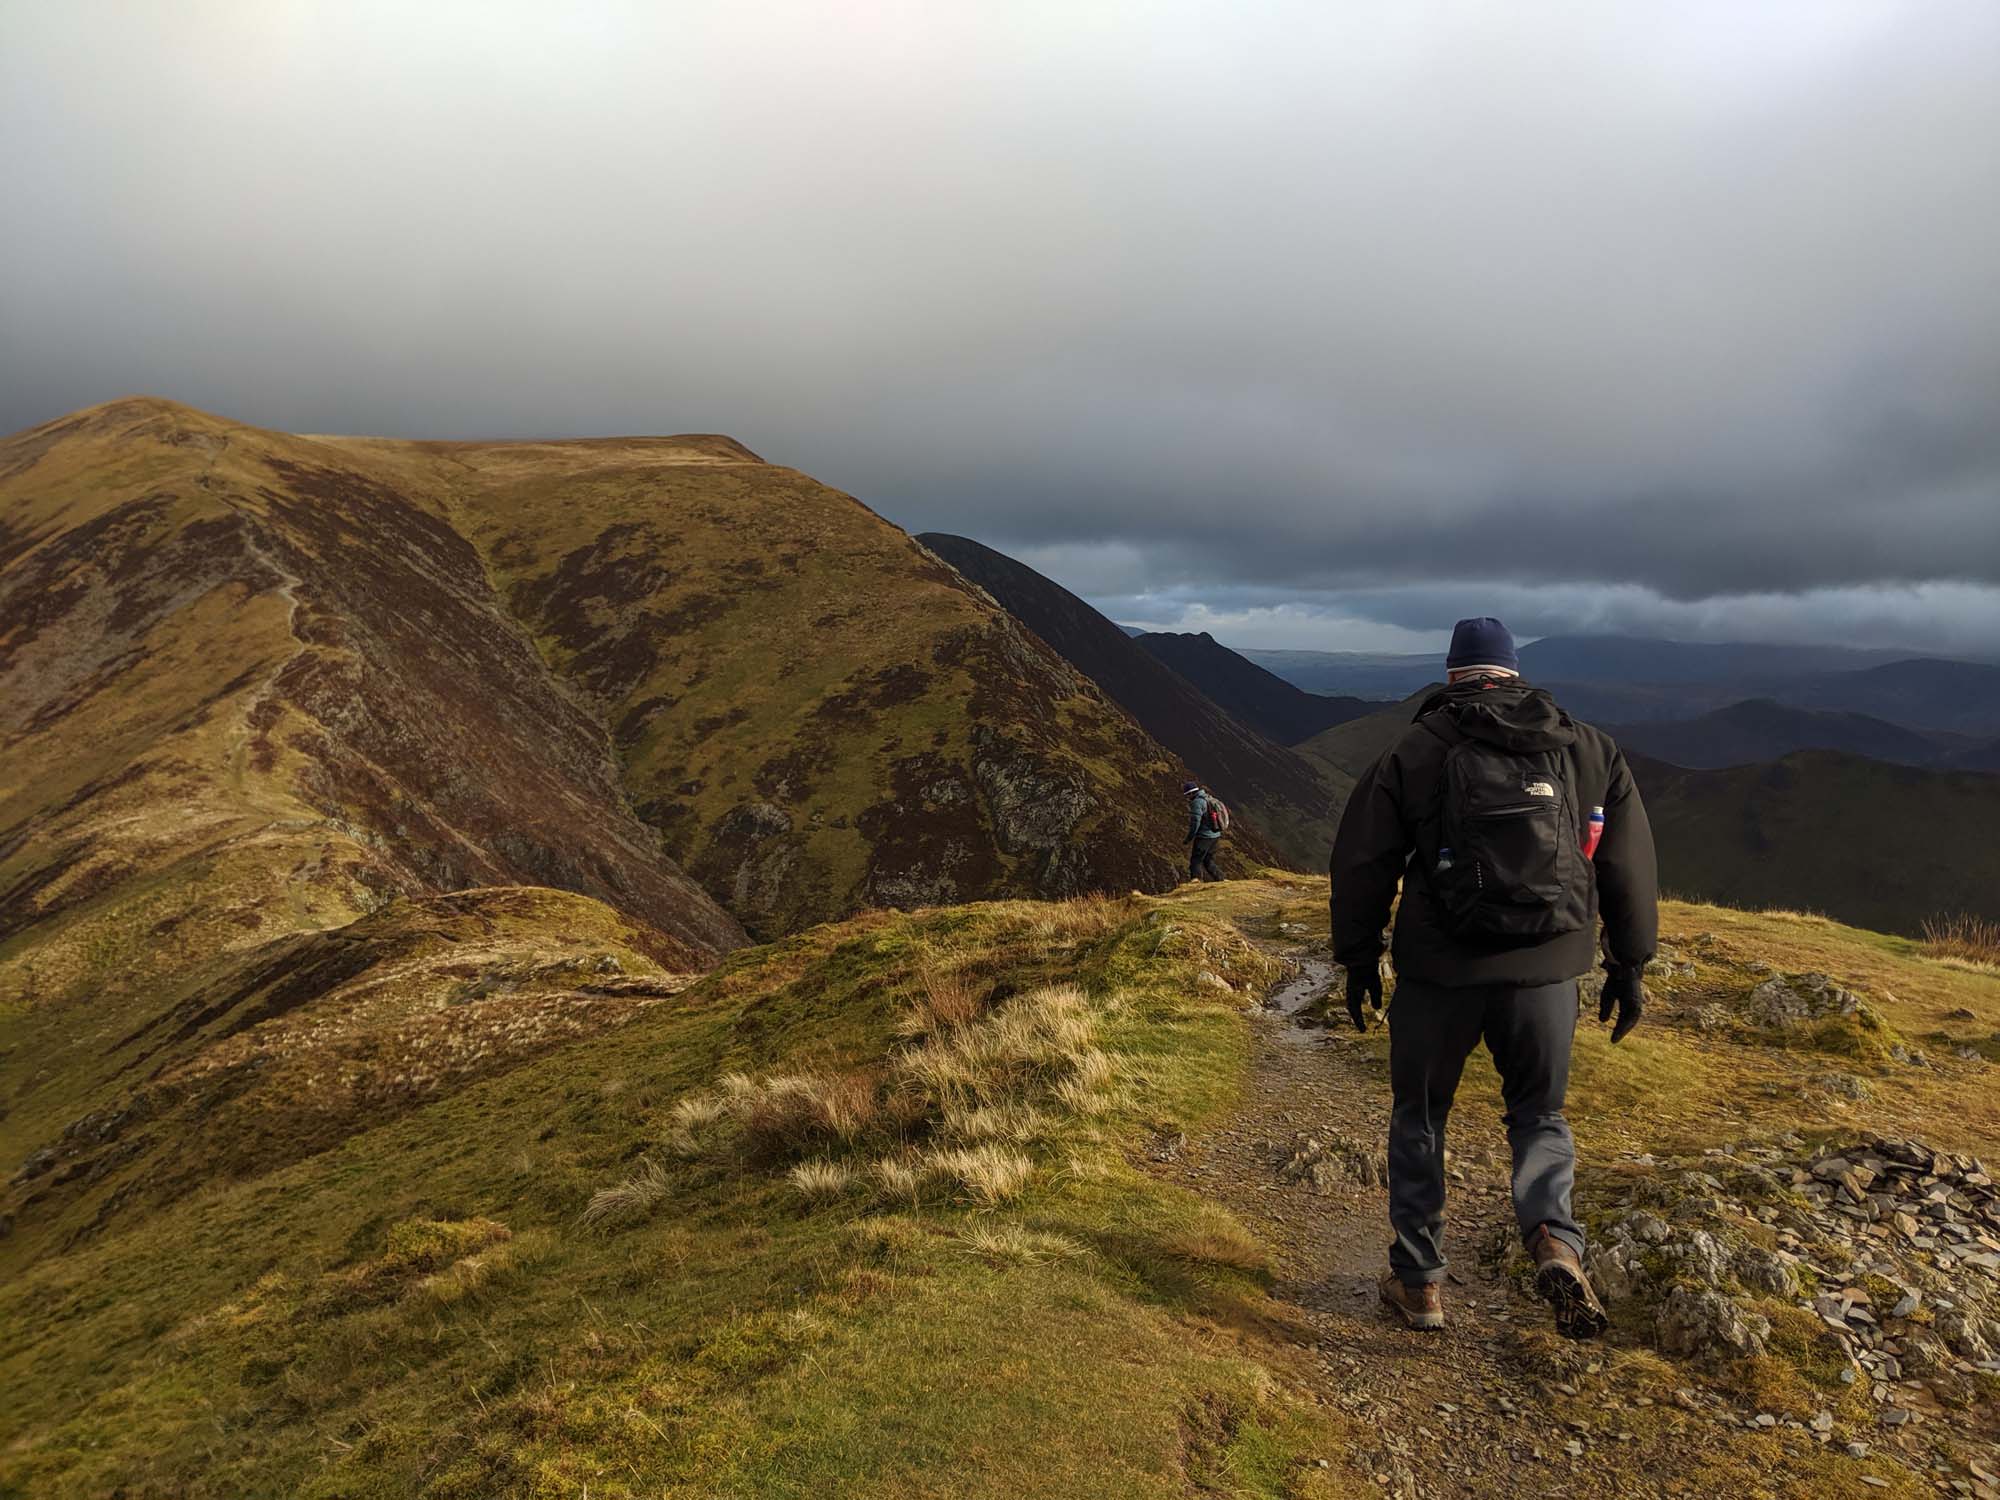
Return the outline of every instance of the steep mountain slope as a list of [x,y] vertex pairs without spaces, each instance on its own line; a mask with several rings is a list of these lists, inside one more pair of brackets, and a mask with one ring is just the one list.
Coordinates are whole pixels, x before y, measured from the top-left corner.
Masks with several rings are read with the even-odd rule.
[[904,534],[852,498],[752,455],[727,439],[663,439],[551,444],[425,445],[418,451],[358,440],[339,445],[362,461],[441,464],[454,476],[449,513],[485,555],[497,586],[555,668],[612,727],[627,795],[685,866],[757,935],[772,935],[872,904],[906,906],[1004,894],[1062,895],[1095,889],[1157,888],[1174,878],[1175,772],[1163,752],[1092,684]]
[[1393,705],[1379,706],[1372,712],[1323,732],[1297,747],[1299,753],[1316,759],[1353,779],[1363,773],[1408,728],[1421,704],[1442,684],[1433,682]]
[[1083,600],[1023,564],[967,538],[926,532],[917,539],[982,589],[1130,713],[1156,741],[1179,756],[1189,775],[1213,787],[1242,818],[1237,825],[1253,838],[1257,833],[1288,862],[1313,868],[1325,861],[1333,826],[1328,812],[1346,792],[1343,778],[1329,768],[1303,759],[1238,721]]
[[1799,709],[1766,698],[1745,701],[1695,718],[1604,726],[1628,749],[1683,768],[1712,768],[1772,760],[1801,749],[1826,749],[1904,765],[1931,765],[1966,747],[1864,715]]
[[[536,882],[590,893],[712,952],[742,937],[673,863],[763,932],[871,904],[1161,883],[1172,865],[1154,852],[1174,790],[1166,758],[1092,686],[899,532],[855,501],[716,438],[462,445],[300,437],[249,429],[163,402],[132,400],[12,438],[0,463],[0,511],[9,561],[1,600],[10,780],[0,810],[0,887],[16,927],[114,883],[111,855],[88,855],[71,825],[115,806],[178,807],[175,839],[205,838],[256,882],[272,838],[311,851],[348,828],[357,852],[322,862],[343,899],[315,915],[337,921],[394,892]],[[96,819],[103,837],[146,846],[143,870],[158,873],[161,838],[111,814]],[[159,797],[158,781],[178,774],[191,796]]]
[[1633,755],[1632,765],[1658,836],[1663,887],[1711,901],[1815,910],[1887,931],[1914,933],[1928,917],[1957,911],[2000,920],[2000,782],[1990,775],[1919,770],[1825,751],[1805,751],[1765,764],[1718,770],[1688,770]]
[[33,1247],[100,1231],[120,1213],[191,1185],[181,1148],[200,1135],[208,1172],[326,1150],[354,1127],[634,1016],[747,938],[724,901],[767,932],[868,905],[1171,883],[1178,811],[1174,768],[1128,717],[1013,620],[864,506],[717,438],[475,446],[310,438],[252,429],[166,402],[134,398],[0,441],[0,1160],[23,1163],[0,1214]]
[[1197,633],[1149,633],[1135,637],[1144,649],[1192,683],[1231,716],[1282,745],[1295,745],[1333,726],[1375,712],[1381,704],[1357,698],[1335,698],[1305,692],[1215,641],[1207,632]]

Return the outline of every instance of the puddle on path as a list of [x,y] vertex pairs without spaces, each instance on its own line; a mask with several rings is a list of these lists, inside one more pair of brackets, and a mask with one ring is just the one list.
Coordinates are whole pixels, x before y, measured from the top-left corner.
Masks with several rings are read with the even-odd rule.
[[1285,1028],[1286,1039],[1294,1041],[1312,1041],[1325,1034],[1322,1030],[1298,1024],[1296,1016],[1327,993],[1334,974],[1335,965],[1324,959],[1300,958],[1300,973],[1275,990],[1264,1002],[1267,1009],[1285,1017],[1293,1023]]

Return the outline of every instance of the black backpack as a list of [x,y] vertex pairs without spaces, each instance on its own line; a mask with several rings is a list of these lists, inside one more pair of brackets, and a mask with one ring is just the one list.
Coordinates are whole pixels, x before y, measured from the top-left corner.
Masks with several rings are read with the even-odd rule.
[[1445,714],[1430,714],[1420,721],[1446,743],[1438,853],[1426,876],[1447,930],[1458,937],[1536,939],[1574,932],[1587,926],[1593,917],[1594,873],[1579,846],[1578,798],[1570,757],[1564,748],[1517,753],[1465,735]]

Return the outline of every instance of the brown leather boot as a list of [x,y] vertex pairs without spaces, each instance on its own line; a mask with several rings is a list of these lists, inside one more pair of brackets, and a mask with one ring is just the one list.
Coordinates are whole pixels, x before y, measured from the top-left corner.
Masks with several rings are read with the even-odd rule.
[[1553,1307],[1557,1331],[1563,1336],[1575,1339],[1595,1338],[1608,1327],[1608,1316],[1584,1272],[1579,1255],[1574,1248],[1541,1225],[1529,1239],[1528,1247],[1536,1262],[1536,1291]]
[[1413,1329],[1429,1331],[1442,1330],[1445,1320],[1440,1290],[1436,1282],[1407,1287],[1392,1271],[1382,1279],[1379,1286],[1382,1301],[1400,1316],[1406,1325]]

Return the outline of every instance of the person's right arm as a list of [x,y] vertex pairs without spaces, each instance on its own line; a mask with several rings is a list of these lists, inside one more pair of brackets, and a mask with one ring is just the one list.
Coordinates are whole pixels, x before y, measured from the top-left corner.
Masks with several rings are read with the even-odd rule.
[[1382,935],[1413,843],[1401,806],[1401,768],[1392,749],[1361,777],[1346,804],[1333,846],[1329,869],[1331,881],[1331,933],[1335,961],[1350,969],[1375,965],[1383,949]]

